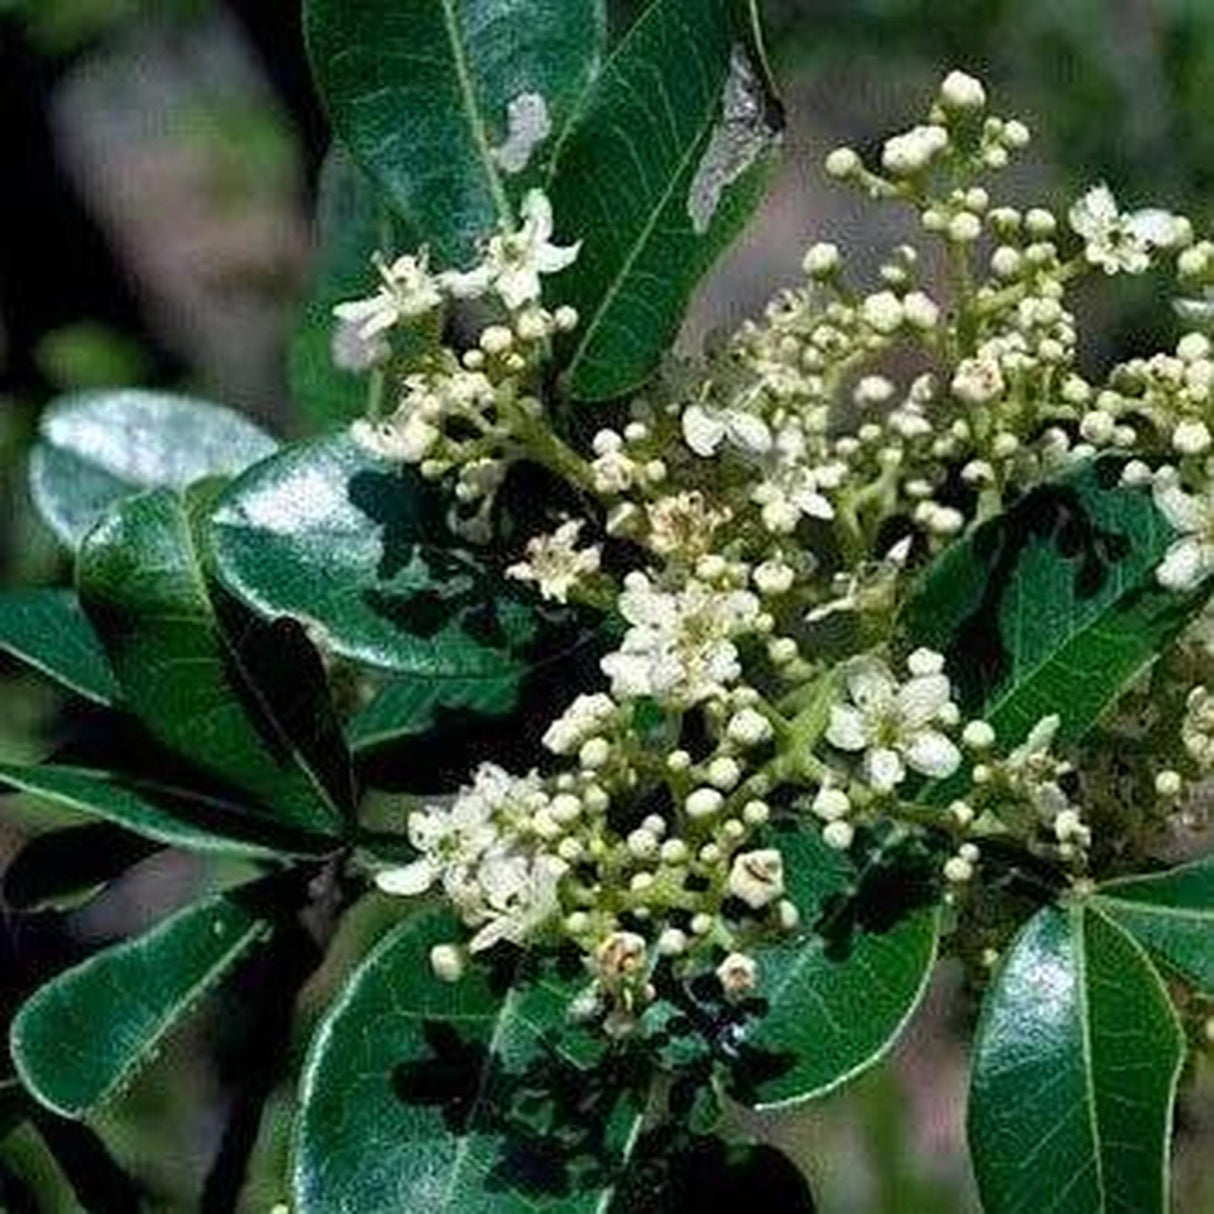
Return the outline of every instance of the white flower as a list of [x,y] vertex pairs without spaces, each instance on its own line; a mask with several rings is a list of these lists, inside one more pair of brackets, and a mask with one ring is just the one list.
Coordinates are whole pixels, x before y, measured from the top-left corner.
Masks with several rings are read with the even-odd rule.
[[565,603],[572,588],[583,578],[599,570],[601,550],[598,546],[581,549],[575,547],[583,525],[582,520],[571,520],[564,523],[552,534],[533,538],[527,544],[525,561],[512,565],[506,570],[507,576],[517,580],[536,583],[543,598]]
[[834,507],[822,489],[838,485],[838,469],[833,465],[815,466],[808,462],[805,436],[797,426],[788,425],[780,430],[766,464],[764,479],[757,484],[751,493],[751,501],[760,506],[764,526],[774,534],[789,534],[795,529],[802,516],[830,521],[835,517]]
[[1169,248],[1176,244],[1181,234],[1180,219],[1169,212],[1153,208],[1131,213],[1120,213],[1112,193],[1106,185],[1100,184],[1090,190],[1072,206],[1068,216],[1071,227],[1086,243],[1085,253],[1088,261],[1103,268],[1108,275],[1123,271],[1134,274],[1142,273],[1149,267],[1151,249]]
[[951,702],[949,679],[942,673],[916,675],[900,686],[884,663],[872,658],[861,658],[852,663],[845,679],[851,703],[833,705],[826,737],[832,745],[849,752],[865,751],[862,766],[864,778],[874,788],[889,792],[905,778],[907,767],[935,779],[951,776],[961,763],[961,754],[953,742],[934,726]]
[[624,988],[644,979],[647,971],[647,944],[644,938],[634,932],[616,931],[605,939],[595,953],[594,968],[604,988],[611,994],[617,994]]
[[411,464],[421,463],[441,438],[441,430],[418,415],[406,415],[401,418],[374,420],[360,419],[352,424],[350,433],[355,442],[366,449],[386,459]]
[[352,327],[363,342],[370,342],[398,324],[426,314],[438,307],[442,301],[437,280],[428,272],[427,257],[424,251],[419,256],[405,255],[388,265],[378,258],[376,262],[383,283],[372,297],[339,303],[333,310],[339,320]]
[[1191,690],[1186,701],[1186,713],[1181,725],[1181,739],[1187,752],[1205,773],[1214,767],[1214,697],[1206,687],[1198,685]]
[[1180,536],[1171,545],[1156,572],[1157,581],[1169,590],[1185,591],[1197,588],[1214,570],[1214,502],[1208,494],[1199,497],[1185,493],[1173,474],[1157,477],[1154,492],[1155,505]]
[[619,610],[630,625],[619,650],[604,657],[600,666],[612,681],[612,693],[618,698],[649,696],[683,707],[723,694],[725,687],[740,677],[741,669],[734,638],[754,629],[761,610],[758,597],[746,591],[715,588],[693,579],[676,592],[658,590],[644,573],[629,574],[619,601]]
[[696,454],[705,458],[712,456],[725,439],[750,455],[762,455],[771,447],[772,437],[766,422],[756,415],[740,408],[721,408],[703,404],[692,404],[682,414],[683,435],[688,447]]
[[982,109],[986,103],[985,89],[979,80],[959,70],[953,70],[944,79],[940,92],[940,100],[946,108],[958,110]]
[[882,158],[883,167],[894,176],[908,176],[922,171],[932,159],[946,148],[949,142],[948,132],[943,127],[936,125],[919,125],[902,134],[890,138],[883,147]]
[[781,897],[784,892],[784,882],[782,858],[779,852],[773,849],[763,849],[739,854],[734,858],[728,881],[728,890],[731,895],[738,898],[752,909],[759,910]]
[[649,524],[648,545],[657,553],[668,556],[676,553],[688,557],[700,555],[711,550],[714,532],[731,518],[729,508],[715,509],[710,507],[703,493],[696,489],[662,498],[646,507]]
[[458,946],[448,944],[439,944],[432,947],[430,954],[430,960],[432,971],[439,980],[449,984],[461,980],[465,970],[464,953]]
[[407,865],[382,871],[376,875],[376,883],[383,892],[401,896],[415,896],[425,892],[449,871],[472,869],[497,836],[491,820],[492,805],[486,798],[473,792],[459,796],[451,808],[430,807],[409,814],[407,830],[410,842],[422,854],[418,859]]
[[560,272],[572,264],[579,254],[581,243],[561,248],[552,243],[553,217],[550,201],[540,189],[532,189],[525,197],[520,209],[523,223],[516,231],[500,233],[490,239],[485,261],[470,272],[449,272],[441,276],[440,283],[456,298],[474,298],[494,290],[509,309],[515,311],[541,298],[541,276]]
[[958,366],[951,384],[954,395],[965,404],[982,405],[1002,396],[1005,390],[1005,383],[998,360],[990,357],[976,357],[963,360]]
[[615,714],[616,706],[609,696],[602,693],[580,694],[560,717],[551,723],[543,737],[543,745],[555,754],[561,755],[573,753],[588,739],[594,737]]
[[732,952],[717,966],[716,975],[728,999],[739,999],[749,994],[756,988],[758,980],[758,967],[754,958],[739,952]]
[[1177,424],[1172,434],[1172,444],[1175,450],[1184,455],[1199,455],[1210,449],[1212,439],[1209,429],[1203,421],[1196,419],[1185,419]]
[[504,940],[521,945],[560,911],[558,889],[560,880],[569,870],[569,865],[559,857],[541,852],[528,863],[516,856],[504,855],[482,868],[480,882],[487,895],[486,922],[470,940],[469,949],[473,952],[483,951]]

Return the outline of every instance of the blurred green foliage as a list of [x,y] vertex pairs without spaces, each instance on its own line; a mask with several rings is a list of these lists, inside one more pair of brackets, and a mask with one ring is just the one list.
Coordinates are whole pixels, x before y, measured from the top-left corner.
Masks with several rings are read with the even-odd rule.
[[210,6],[210,0],[0,0],[0,16],[12,15],[22,23],[31,42],[45,55],[55,57],[75,53],[105,34],[139,17],[152,15],[160,17],[189,18],[206,11]]

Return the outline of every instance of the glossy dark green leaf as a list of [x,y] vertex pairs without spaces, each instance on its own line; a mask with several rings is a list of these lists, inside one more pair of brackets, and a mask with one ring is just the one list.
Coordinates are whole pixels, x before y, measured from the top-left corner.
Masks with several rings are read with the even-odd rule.
[[[477,239],[509,221],[523,188],[535,182],[552,153],[579,98],[599,67],[606,28],[602,0],[398,0],[388,7],[378,0],[307,0],[305,18],[309,50],[317,82],[337,132],[363,168],[382,186],[398,214],[445,265],[466,264],[473,256]],[[525,119],[522,140],[511,138],[510,109],[528,114],[528,98],[542,98],[545,118],[533,135],[549,130],[520,165],[515,157],[529,142]]]
[[340,729],[333,714],[321,662],[299,627],[288,620],[270,626],[250,615],[208,577],[209,555],[201,542],[203,529],[193,514],[204,514],[210,500],[195,503],[193,510],[173,491],[157,490],[127,500],[114,508],[83,543],[76,570],[81,601],[102,639],[123,690],[123,701],[158,741],[208,773],[250,793],[250,808],[300,830],[336,834],[352,805],[350,769]]
[[1035,489],[1016,505],[946,552],[933,564],[907,610],[905,625],[914,642],[942,651],[963,711],[989,720],[1004,745],[1019,743],[1040,718],[1059,712],[1062,738],[1073,741],[1083,735],[1206,602],[1209,586],[1184,595],[1162,589],[1154,575],[1174,535],[1147,491],[1119,485],[1121,461],[1104,459]]
[[370,703],[351,718],[346,731],[351,750],[356,754],[373,751],[403,739],[420,737],[431,731],[439,721],[444,709],[476,704],[481,712],[494,716],[504,715],[514,707],[518,696],[518,679],[512,675],[499,680],[455,680],[436,682],[406,678],[394,679],[381,689]]
[[229,409],[200,400],[137,389],[80,393],[62,398],[47,408],[40,421],[39,438],[30,460],[30,484],[33,498],[42,516],[65,544],[75,548],[112,503],[152,487],[182,488],[206,477],[234,474],[275,451],[276,442],[245,417]]
[[343,368],[335,362],[333,307],[340,302],[373,293],[379,277],[371,259],[377,251],[389,258],[421,243],[407,235],[398,221],[394,221],[374,184],[341,147],[334,147],[326,158],[319,180],[316,225],[316,262],[310,292],[292,337],[289,354],[289,377],[292,399],[316,428],[325,428],[363,416],[368,411],[368,373]]
[[[238,479],[225,491],[212,517],[211,528],[219,575],[230,589],[263,616],[300,619],[332,652],[438,686],[444,703],[478,709],[502,703],[503,683],[520,680],[532,666],[527,654],[539,643],[541,616],[517,590],[492,572],[482,557],[457,541],[444,525],[442,499],[421,486],[415,477],[377,459],[344,434],[290,448]],[[564,653],[558,639],[544,644],[543,660],[559,661]]]
[[[786,892],[801,912],[802,927],[789,942],[757,950],[759,989],[767,1011],[744,1025],[738,1040],[741,1064],[734,1076],[736,1095],[758,1108],[769,1108],[816,1098],[849,1081],[881,1059],[899,1038],[923,995],[935,958],[938,929],[938,912],[917,893],[901,910],[891,903],[878,910],[888,921],[863,917],[843,924],[846,909],[840,900],[859,888],[859,875],[848,859],[825,845],[817,831],[799,827],[773,832],[772,842],[784,857]],[[823,911],[842,929],[824,932]]]
[[104,650],[73,592],[57,589],[19,589],[0,594],[0,648],[79,694],[102,705],[111,706],[119,699],[120,692]]
[[397,1214],[402,1210],[489,1214],[521,1214],[525,1211],[598,1212],[638,1132],[640,1110],[607,1061],[578,1064],[583,1055],[562,1047],[566,1004],[574,989],[547,977],[502,992],[475,966],[456,984],[443,984],[432,976],[428,959],[431,946],[458,938],[459,926],[444,912],[426,912],[401,924],[375,949],[349,983],[316,1035],[305,1067],[294,1155],[293,1208],[300,1214],[328,1214],[351,1209],[363,1214]]
[[1160,978],[1142,950],[1101,912],[1078,905],[1065,910],[1043,908],[1015,940],[987,996],[975,1044],[968,1117],[971,1154],[986,1214],[1019,1214],[1050,1210],[1072,1214],[1163,1214],[1168,1208],[1168,1159],[1172,1102],[1184,1055],[1184,1038]]
[[85,904],[111,881],[158,849],[158,845],[102,821],[50,831],[28,841],[3,871],[3,899],[10,908],[23,911],[48,909],[67,910]]
[[11,1024],[11,1053],[25,1087],[42,1103],[66,1116],[80,1116],[92,1111],[120,1090],[156,1050],[168,1032],[272,932],[268,921],[244,903],[238,892],[209,899],[176,914],[142,936],[104,950],[43,986],[24,1004]]
[[577,307],[582,321],[567,354],[570,391],[579,399],[600,400],[621,395],[643,384],[675,337],[692,290],[749,217],[765,186],[782,123],[757,43],[758,22],[754,4],[732,0],[653,0],[612,56],[558,158],[551,189],[559,237],[583,242],[576,265],[553,280],[552,297]]
[[1214,994],[1214,857],[1207,857],[1157,875],[1114,880],[1101,885],[1093,904],[1205,993]]
[[242,805],[190,790],[165,785],[152,779],[137,781],[128,776],[55,765],[23,766],[0,763],[0,787],[23,792],[76,812],[104,819],[156,843],[198,852],[262,858],[284,855],[326,855],[334,849],[334,840],[327,836],[311,836],[283,829]]

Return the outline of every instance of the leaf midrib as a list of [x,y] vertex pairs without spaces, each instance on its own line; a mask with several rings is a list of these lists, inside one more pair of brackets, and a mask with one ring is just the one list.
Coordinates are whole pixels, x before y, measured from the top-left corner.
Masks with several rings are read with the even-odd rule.
[[[615,300],[621,292],[642,252],[647,245],[674,192],[675,187],[711,129],[721,102],[719,88],[696,134],[678,163],[667,184],[620,269],[611,282],[588,323],[569,363],[566,374],[573,379],[583,361],[594,337]],[[602,75],[599,86],[610,77],[617,60],[628,50],[633,39],[648,20],[658,20],[655,15],[662,6],[660,0],[651,6],[609,60]]]
[[452,55],[452,61],[465,115],[487,179],[494,205],[501,222],[509,227],[513,226],[514,216],[494,160],[479,102],[474,89],[470,70],[462,40],[453,0],[441,0],[443,19]]

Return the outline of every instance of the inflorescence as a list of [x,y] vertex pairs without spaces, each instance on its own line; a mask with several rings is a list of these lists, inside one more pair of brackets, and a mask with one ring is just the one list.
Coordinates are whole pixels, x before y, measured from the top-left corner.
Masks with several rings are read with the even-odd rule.
[[[546,600],[606,606],[624,623],[622,641],[602,659],[602,689],[577,696],[543,736],[550,763],[520,775],[485,761],[453,802],[410,811],[406,833],[419,858],[376,874],[381,889],[406,896],[439,888],[471,933],[434,951],[435,972],[455,981],[467,956],[501,942],[576,946],[594,978],[578,1011],[613,1034],[627,1033],[651,998],[657,965],[684,976],[714,970],[727,1001],[756,991],[755,945],[800,929],[803,917],[768,834],[774,815],[800,815],[840,852],[853,848],[860,828],[885,821],[932,829],[950,841],[940,874],[957,897],[981,877],[983,838],[1006,831],[1080,881],[1094,841],[1082,781],[1055,747],[1059,718],[1043,719],[1023,744],[1006,751],[987,722],[962,719],[941,654],[900,650],[894,621],[913,569],[1043,478],[1107,449],[1125,454],[1125,483],[1143,486],[1180,534],[1157,572],[1162,585],[1184,591],[1214,572],[1214,456],[1209,428],[1214,355],[1205,336],[1189,332],[1172,353],[1128,361],[1093,383],[1076,369],[1077,325],[1067,288],[1084,274],[1137,274],[1167,256],[1190,293],[1214,283],[1214,245],[1196,241],[1189,221],[1158,209],[1124,212],[1104,185],[1084,193],[1062,221],[1047,207],[996,204],[986,184],[1030,143],[1024,123],[989,115],[983,85],[957,71],[946,78],[923,123],[888,140],[875,167],[846,147],[826,157],[827,174],[880,200],[910,206],[942,259],[904,243],[887,258],[871,291],[855,285],[835,244],[815,243],[804,256],[805,285],[784,292],[704,363],[672,365],[632,407],[628,423],[598,431],[583,451],[558,432],[544,406],[553,342],[579,324],[573,309],[543,307],[543,278],[569,267],[579,248],[554,245],[552,208],[538,190],[527,195],[519,228],[493,235],[473,270],[432,272],[425,252],[378,263],[383,283],[372,298],[341,304],[334,352],[350,367],[390,367],[394,336],[416,328],[437,332],[445,308],[471,299],[488,319],[468,349],[438,347],[390,384],[392,411],[354,426],[358,442],[451,488],[453,526],[474,542],[491,538],[495,498],[513,462],[538,463],[571,484],[587,508],[524,539],[506,572]],[[1200,683],[1183,689],[1172,748],[1153,781],[1165,814],[1187,805],[1195,782],[1214,770],[1214,694]],[[948,782],[947,809],[930,811],[916,792],[927,782]],[[606,554],[613,545],[633,558],[625,573]],[[1209,657],[1197,639],[1188,646],[1194,671]]]

